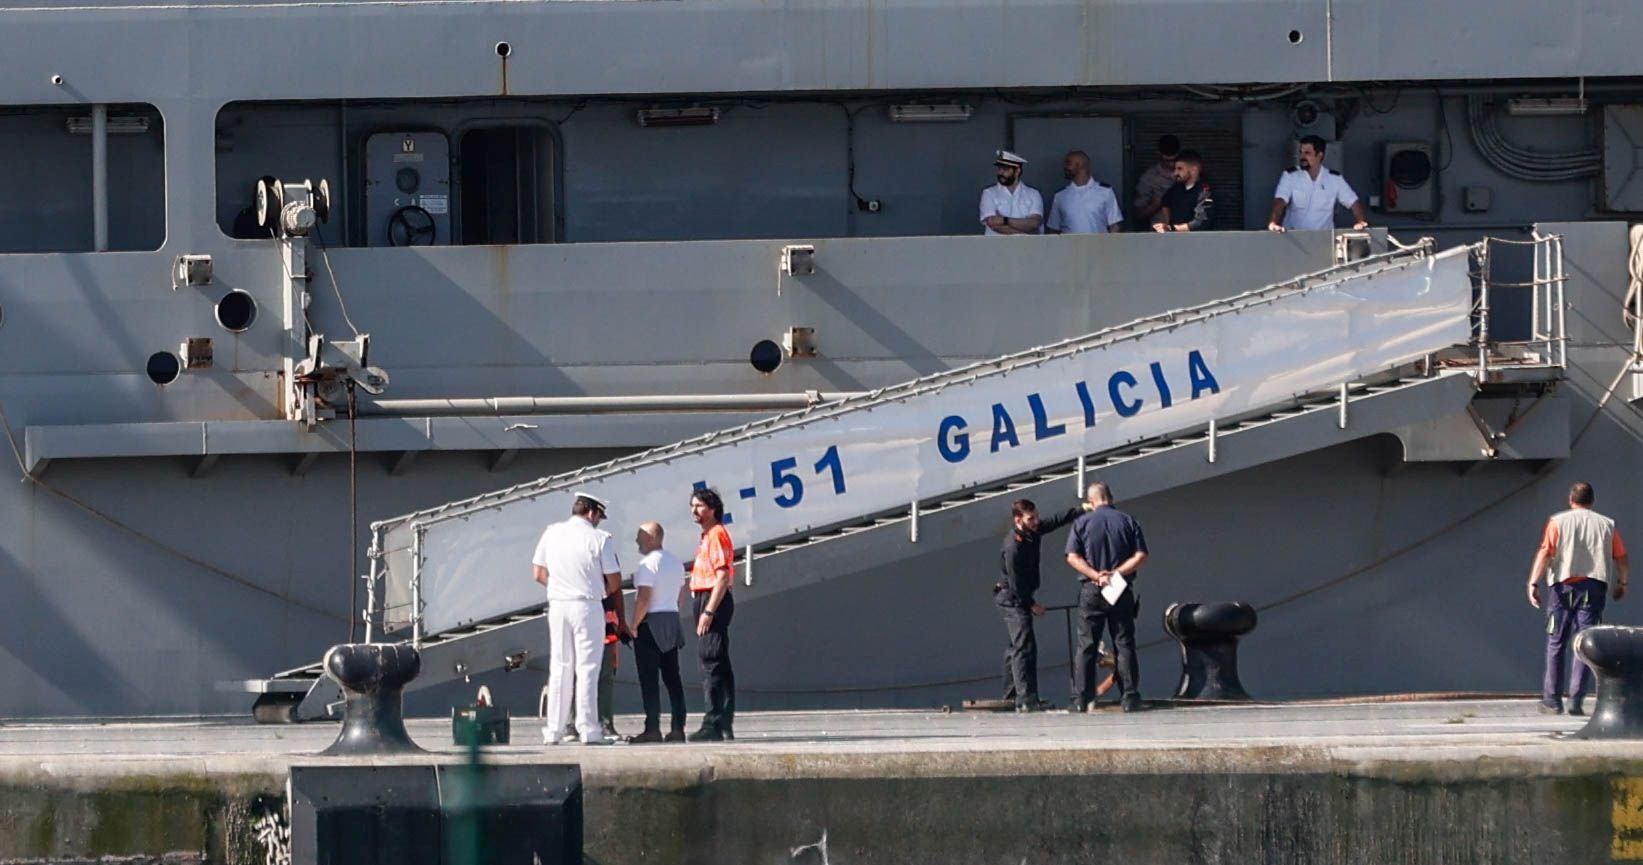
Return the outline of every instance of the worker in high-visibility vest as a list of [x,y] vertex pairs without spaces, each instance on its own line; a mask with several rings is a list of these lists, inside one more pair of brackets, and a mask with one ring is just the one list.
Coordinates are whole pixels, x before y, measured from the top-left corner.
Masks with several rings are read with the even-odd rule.
[[728,630],[735,610],[731,591],[734,549],[729,533],[723,523],[724,509],[721,497],[714,489],[704,487],[693,492],[691,500],[692,519],[700,526],[702,533],[689,581],[694,600],[693,605],[705,702],[702,727],[687,738],[691,741],[723,741],[733,739],[735,691]]

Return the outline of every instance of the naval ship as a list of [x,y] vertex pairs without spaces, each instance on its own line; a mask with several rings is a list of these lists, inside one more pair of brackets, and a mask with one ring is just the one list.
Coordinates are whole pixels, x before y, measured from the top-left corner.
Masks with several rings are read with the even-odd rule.
[[[518,711],[532,711],[544,675],[545,627],[528,560],[537,531],[567,514],[572,488],[605,489],[623,554],[638,520],[663,520],[673,551],[690,556],[689,491],[700,482],[724,491],[741,553],[734,638],[741,708],[929,706],[996,694],[1004,635],[990,596],[1011,499],[1065,508],[1087,480],[1108,480],[1153,547],[1141,581],[1142,693],[1168,696],[1180,668],[1160,616],[1172,602],[1245,600],[1260,614],[1242,649],[1242,679],[1259,697],[1534,690],[1544,623],[1521,589],[1544,520],[1583,479],[1626,533],[1642,520],[1637,240],[1627,224],[1643,207],[1643,20],[1626,0],[1541,4],[1463,0],[798,0],[23,1],[0,11],[0,411],[12,454],[0,492],[0,717],[246,714],[273,721],[325,717],[338,697],[315,663],[333,643],[410,640],[425,657],[413,711],[446,708],[484,683]],[[1062,154],[1082,149],[1123,206],[1129,231],[1093,235],[983,236],[976,203],[1000,148],[1020,155],[1047,204],[1063,185]],[[1367,203],[1369,230],[1266,231],[1274,188],[1306,135],[1327,141],[1326,161]],[[1218,205],[1213,231],[1158,235],[1134,215],[1134,190],[1166,134],[1200,153]],[[1064,637],[1055,616],[1039,627],[1045,696],[1056,697]],[[1073,572],[1047,561],[1044,603],[1073,601]],[[1637,621],[1630,599],[1610,607],[1610,622]]]

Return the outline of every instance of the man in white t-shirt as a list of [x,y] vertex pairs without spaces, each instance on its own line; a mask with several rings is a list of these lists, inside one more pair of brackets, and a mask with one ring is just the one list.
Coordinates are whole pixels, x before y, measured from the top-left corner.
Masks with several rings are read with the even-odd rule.
[[1055,195],[1046,224],[1046,232],[1058,234],[1103,233],[1118,231],[1123,219],[1112,187],[1091,178],[1089,156],[1081,150],[1067,153],[1063,164],[1064,176],[1070,183]]
[[998,150],[995,161],[997,184],[984,188],[980,198],[980,219],[986,235],[1041,234],[1044,212],[1042,197],[1038,191],[1020,180],[1027,160],[1009,151]]
[[613,740],[604,736],[598,713],[597,687],[601,668],[605,630],[603,598],[620,587],[620,568],[610,534],[595,527],[606,517],[607,503],[589,493],[577,492],[568,519],[548,525],[539,540],[532,559],[534,579],[546,587],[550,636],[550,668],[543,728],[544,743],[557,744],[570,714],[571,690],[574,682],[578,717],[575,722],[585,745],[611,744]]
[[[628,740],[633,743],[685,742],[686,704],[677,654],[686,641],[678,612],[685,583],[685,567],[676,556],[662,548],[663,527],[652,520],[641,525],[634,540],[642,557],[633,576],[633,583],[637,591],[631,630],[645,717],[644,731]],[[664,737],[660,728],[660,702],[658,675],[667,688],[671,712],[670,732]]]
[[1362,202],[1343,176],[1323,165],[1327,144],[1321,137],[1309,135],[1300,139],[1299,152],[1300,166],[1284,171],[1276,188],[1268,228],[1276,233],[1291,230],[1328,230],[1334,228],[1334,214],[1337,204],[1350,209],[1353,217],[1353,228],[1360,230],[1367,227],[1367,212]]

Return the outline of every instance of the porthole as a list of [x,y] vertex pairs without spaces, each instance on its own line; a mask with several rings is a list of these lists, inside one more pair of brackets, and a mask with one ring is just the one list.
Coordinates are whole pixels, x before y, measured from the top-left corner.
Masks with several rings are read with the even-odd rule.
[[174,353],[162,351],[151,355],[147,361],[146,372],[151,381],[159,385],[165,385],[173,382],[179,377],[182,366],[180,358]]
[[1287,33],[1288,41],[1292,44],[1300,44],[1303,40],[1304,36],[1301,30],[1293,29]]
[[236,289],[228,293],[216,304],[215,314],[218,324],[230,332],[239,333],[248,329],[254,321],[257,310],[256,303],[249,293]]
[[767,339],[757,342],[752,348],[750,355],[750,363],[760,373],[768,374],[774,371],[780,366],[782,359],[782,349],[776,342]]

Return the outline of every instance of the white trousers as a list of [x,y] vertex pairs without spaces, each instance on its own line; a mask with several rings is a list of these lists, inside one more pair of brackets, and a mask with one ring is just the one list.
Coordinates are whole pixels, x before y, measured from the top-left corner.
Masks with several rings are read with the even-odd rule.
[[564,730],[569,716],[572,688],[574,683],[577,710],[576,727],[585,742],[603,738],[603,729],[598,713],[597,690],[602,661],[605,630],[605,618],[601,601],[566,601],[554,600],[548,606],[550,653],[546,711],[544,717],[544,732],[549,741],[555,741]]

